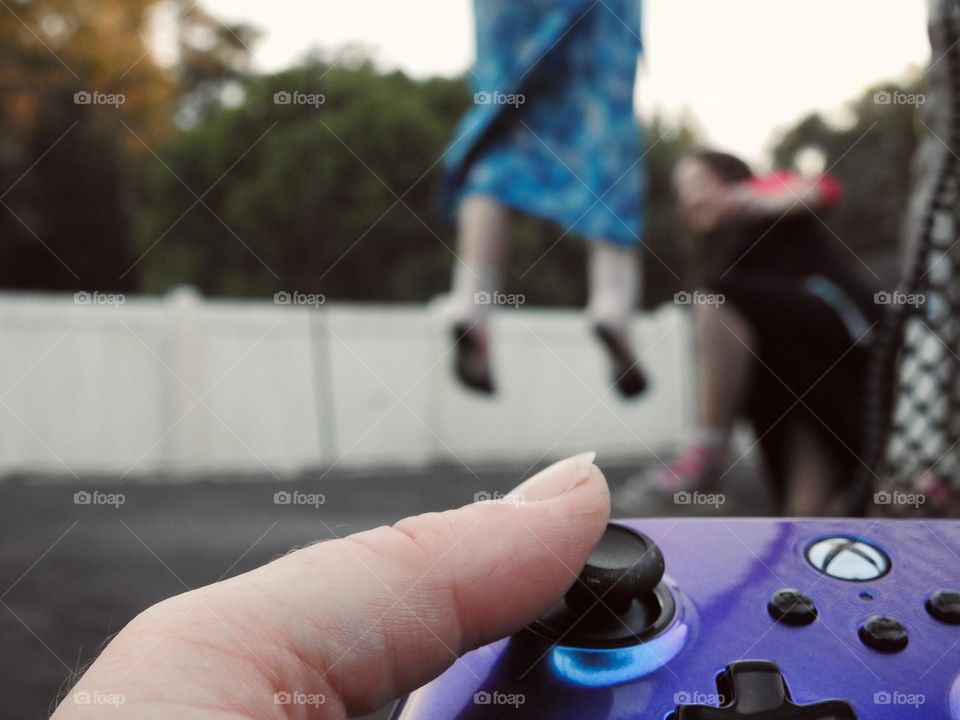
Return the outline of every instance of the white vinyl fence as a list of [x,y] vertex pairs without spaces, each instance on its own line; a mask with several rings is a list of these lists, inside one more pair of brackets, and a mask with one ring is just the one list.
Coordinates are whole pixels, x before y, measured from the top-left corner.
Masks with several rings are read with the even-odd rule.
[[315,467],[414,466],[440,461],[499,462],[555,457],[589,448],[614,457],[643,454],[679,444],[692,423],[693,357],[689,317],[675,306],[637,318],[635,332],[653,386],[640,401],[623,401],[609,387],[608,366],[581,313],[538,309],[503,309],[493,318],[494,360],[499,393],[492,401],[463,391],[452,379],[449,339],[434,306],[331,304],[309,307],[262,301],[207,301],[184,289],[162,298],[18,294],[0,294],[0,476],[22,473],[188,478],[207,472],[289,474]]

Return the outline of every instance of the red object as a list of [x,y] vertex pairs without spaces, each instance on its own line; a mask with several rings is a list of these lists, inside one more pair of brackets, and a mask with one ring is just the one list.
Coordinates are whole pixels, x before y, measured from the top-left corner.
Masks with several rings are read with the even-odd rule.
[[844,191],[842,183],[835,177],[829,174],[825,174],[820,176],[817,184],[822,196],[824,203],[829,206],[834,206],[840,203],[843,197]]
[[[802,176],[797,173],[789,171],[779,171],[767,175],[755,177],[748,182],[748,186],[759,193],[764,195],[789,192],[789,185],[802,179]],[[840,203],[843,196],[843,187],[841,182],[833,176],[828,174],[823,174],[816,180],[816,185],[821,194],[823,202],[826,206],[834,206]]]

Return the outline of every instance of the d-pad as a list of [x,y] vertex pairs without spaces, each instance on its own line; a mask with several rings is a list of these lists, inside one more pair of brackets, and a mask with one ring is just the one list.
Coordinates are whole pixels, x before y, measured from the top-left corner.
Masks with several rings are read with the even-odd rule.
[[765,661],[741,661],[729,665],[717,681],[717,687],[725,703],[721,708],[702,705],[680,705],[671,716],[672,720],[858,720],[851,706],[844,701],[834,700],[808,705],[800,706],[793,703],[786,683],[776,664]]

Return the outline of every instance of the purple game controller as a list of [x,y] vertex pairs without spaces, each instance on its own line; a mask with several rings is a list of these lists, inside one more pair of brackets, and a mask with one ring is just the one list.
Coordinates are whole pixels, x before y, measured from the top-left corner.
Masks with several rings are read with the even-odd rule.
[[391,717],[397,720],[498,718],[678,720],[960,720],[960,522],[943,521],[871,520],[651,519],[611,523],[570,592],[522,632],[468,653],[436,680],[402,699]]

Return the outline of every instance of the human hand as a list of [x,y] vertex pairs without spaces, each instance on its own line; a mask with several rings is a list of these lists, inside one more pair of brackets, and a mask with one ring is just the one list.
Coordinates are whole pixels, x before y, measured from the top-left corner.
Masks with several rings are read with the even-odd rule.
[[793,206],[802,207],[798,198],[792,194],[784,187],[777,192],[760,191],[747,182],[742,182],[731,186],[727,190],[723,199],[721,213],[724,223],[730,223],[741,221],[751,221],[775,217],[790,211]]
[[465,652],[523,628],[567,590],[605,529],[609,511],[609,491],[591,453],[560,461],[520,485],[505,499],[405,519],[394,525],[303,548],[248,573],[165,600],[140,614],[111,642],[58,707],[51,720],[82,720],[114,716],[142,720],[223,720],[291,718],[338,718],[366,714],[437,676]]

